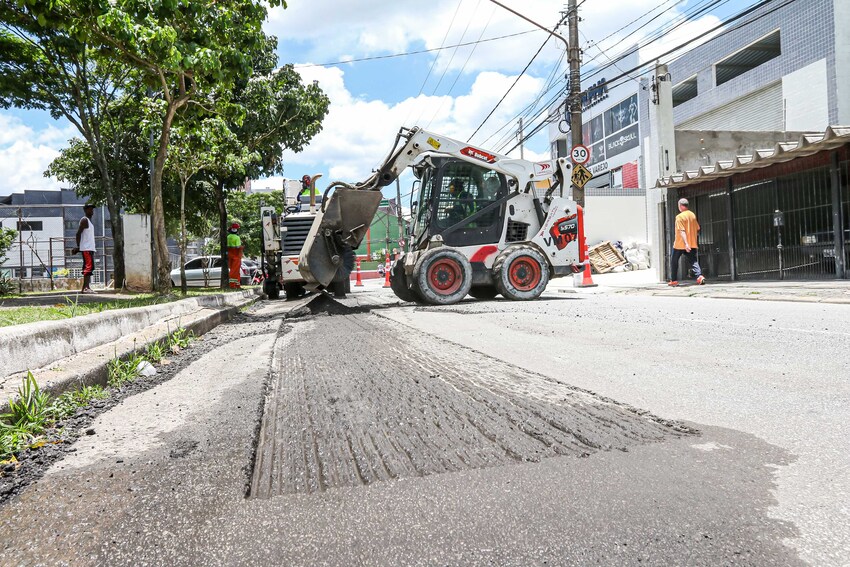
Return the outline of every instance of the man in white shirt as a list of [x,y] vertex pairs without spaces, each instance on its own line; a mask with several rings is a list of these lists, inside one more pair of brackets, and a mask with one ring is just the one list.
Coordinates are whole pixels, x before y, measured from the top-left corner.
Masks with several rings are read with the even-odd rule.
[[73,255],[81,251],[83,258],[83,268],[82,272],[83,278],[81,293],[89,294],[94,292],[90,287],[91,276],[94,270],[94,255],[96,250],[95,239],[95,229],[92,221],[94,212],[94,205],[87,203],[83,206],[85,215],[80,221],[76,236],[76,241],[77,247],[72,249]]

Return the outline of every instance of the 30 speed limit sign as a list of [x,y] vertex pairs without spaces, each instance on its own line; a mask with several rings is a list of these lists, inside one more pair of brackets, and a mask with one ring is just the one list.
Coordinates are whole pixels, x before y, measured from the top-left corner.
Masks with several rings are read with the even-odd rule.
[[581,164],[585,164],[589,161],[590,157],[590,151],[586,146],[582,145],[578,145],[573,147],[571,151],[571,158],[574,163]]

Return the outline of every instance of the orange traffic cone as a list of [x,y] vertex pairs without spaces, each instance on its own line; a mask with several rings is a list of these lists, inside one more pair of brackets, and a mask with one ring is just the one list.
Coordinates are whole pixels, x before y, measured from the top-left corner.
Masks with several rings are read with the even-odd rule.
[[390,277],[391,265],[390,260],[390,256],[388,252],[386,259],[385,268],[385,280],[383,288],[391,288]]
[[356,278],[355,287],[361,287],[364,285],[361,278],[361,261],[359,257],[356,260]]
[[592,279],[590,263],[588,257],[588,248],[586,244],[586,240],[584,230],[583,207],[578,206],[578,229],[580,244],[580,249],[579,260],[585,264],[580,283],[577,277],[574,277],[574,287],[595,287],[597,286]]

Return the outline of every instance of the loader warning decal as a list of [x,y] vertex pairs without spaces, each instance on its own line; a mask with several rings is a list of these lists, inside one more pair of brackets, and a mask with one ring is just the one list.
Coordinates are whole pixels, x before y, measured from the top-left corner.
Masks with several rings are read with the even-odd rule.
[[553,169],[551,162],[544,162],[540,163],[535,163],[534,166],[535,175],[548,175],[552,173]]
[[434,137],[429,137],[426,141],[427,143],[435,149],[439,150],[441,146],[440,142],[433,138]]
[[494,163],[498,160],[496,156],[479,149],[469,146],[468,146],[460,150],[460,154],[488,163]]
[[[578,240],[578,227],[577,214],[573,214],[560,218],[554,223],[549,232],[555,245],[559,250],[563,250],[570,243]],[[548,239],[546,239],[548,245]]]

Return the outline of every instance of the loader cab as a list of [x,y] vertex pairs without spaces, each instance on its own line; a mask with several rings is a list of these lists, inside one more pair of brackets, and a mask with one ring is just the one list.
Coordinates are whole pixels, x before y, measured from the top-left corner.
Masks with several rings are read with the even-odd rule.
[[452,158],[429,158],[425,167],[420,167],[418,172],[421,182],[413,226],[413,233],[416,244],[423,244],[428,238],[440,234],[447,245],[456,247],[497,243],[501,235],[505,213],[505,203],[496,203],[508,194],[508,179],[502,174],[485,167]]

